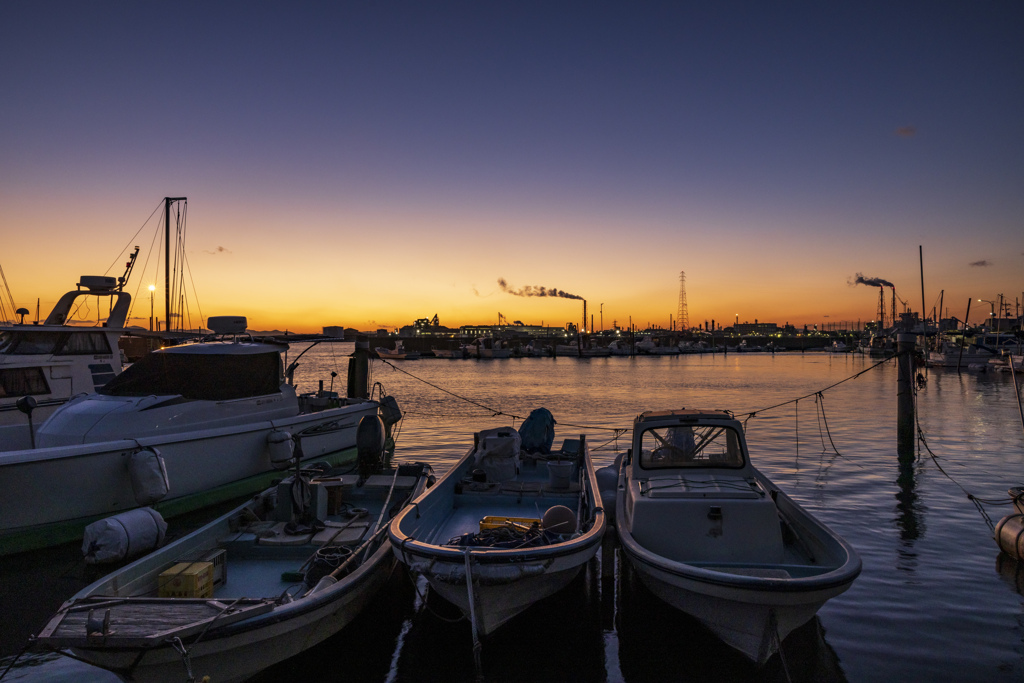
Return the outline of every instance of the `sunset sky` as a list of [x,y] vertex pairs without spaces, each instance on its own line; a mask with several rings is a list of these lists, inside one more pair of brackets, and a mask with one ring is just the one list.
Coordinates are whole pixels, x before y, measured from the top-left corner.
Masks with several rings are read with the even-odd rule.
[[0,4],[0,261],[16,305],[46,312],[83,274],[121,274],[127,246],[143,247],[128,289],[136,298],[133,324],[148,324],[150,283],[160,284],[151,247],[157,217],[135,236],[164,196],[188,196],[187,256],[203,315],[248,315],[250,328],[319,331],[321,326],[396,327],[437,313],[443,325],[496,322],[498,313],[529,324],[561,325],[581,318],[579,300],[513,296],[498,286],[555,288],[585,298],[596,324],[667,324],[678,308],[680,271],[685,271],[690,323],[748,321],[807,324],[874,319],[879,290],[851,284],[857,274],[890,280],[914,310],[922,309],[918,246],[923,245],[926,308],[937,306],[942,289],[948,314],[962,317],[970,297],[974,322],[990,311],[976,299],[1021,298],[1024,280],[1024,4],[1017,2],[713,2],[709,3],[493,2],[61,2],[6,0]]

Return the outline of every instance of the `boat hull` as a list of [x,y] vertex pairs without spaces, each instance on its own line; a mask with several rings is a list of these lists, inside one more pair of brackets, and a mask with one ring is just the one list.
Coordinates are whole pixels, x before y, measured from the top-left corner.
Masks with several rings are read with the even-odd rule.
[[[272,431],[307,432],[301,439],[304,459],[319,458],[353,448],[360,418],[378,413],[378,403],[368,401],[306,415],[222,428],[170,434],[160,436],[0,453],[0,489],[5,491],[4,513],[0,522],[0,556],[75,540],[88,522],[138,506],[127,463],[132,454],[146,447],[158,451],[166,464],[170,491],[157,507],[169,507],[177,514],[222,500],[258,491],[265,483],[259,476],[275,472],[270,460],[267,439]],[[229,484],[251,481],[240,489]],[[203,495],[220,490],[222,497]]]
[[[190,680],[241,681],[334,635],[356,618],[392,575],[397,562],[386,537],[387,511],[399,508],[423,490],[432,477],[429,466],[416,464],[366,478],[362,486],[356,486],[358,476],[329,473],[308,486],[338,486],[348,505],[316,516],[327,526],[320,534],[338,528],[328,539],[317,539],[311,531],[289,532],[277,505],[282,499],[276,486],[194,532],[102,578],[66,602],[34,640],[38,647],[51,650],[70,649],[78,658],[114,672],[127,680],[178,682],[191,676]],[[204,597],[154,597],[168,572],[212,551],[222,559],[221,580]],[[302,575],[320,548],[346,546],[349,570],[334,577],[308,579]],[[84,616],[106,609],[105,624],[98,635]],[[356,517],[345,510],[364,510]]]
[[[188,647],[191,669],[197,681],[208,676],[210,681],[244,681],[264,669],[301,653],[335,634],[350,623],[364,608],[388,580],[396,561],[385,542],[370,560],[353,573],[350,587],[319,608],[293,617],[201,641]],[[127,680],[157,683],[179,683],[186,678],[183,657],[172,647],[161,647],[146,652],[140,659],[138,650],[108,650],[71,648],[76,656],[95,665],[119,674]]]
[[[760,665],[778,650],[783,640],[794,630],[809,621],[826,601],[846,591],[861,572],[861,561],[852,547],[813,517],[749,463],[740,424],[728,415],[685,411],[644,414],[637,419],[632,453],[640,453],[639,458],[624,457],[618,475],[615,522],[623,554],[641,581],[659,600],[696,618],[723,641]],[[700,433],[704,444],[713,444],[726,433],[727,450],[721,455],[711,450],[706,458],[691,454],[676,462],[659,460],[647,434],[661,430],[662,439],[679,425]],[[664,448],[686,450],[685,441],[681,441]]]
[[[489,635],[537,602],[555,594],[571,582],[599,549],[605,526],[605,516],[599,500],[593,466],[584,441],[583,446],[575,482],[564,490],[548,487],[547,461],[524,462],[522,471],[514,479],[495,484],[480,484],[479,494],[470,490],[471,472],[477,467],[472,450],[425,494],[394,520],[389,530],[395,555],[412,571],[423,575],[437,594],[458,607],[471,622],[477,635]],[[560,542],[529,547],[507,548],[449,545],[448,539],[480,530],[482,518],[538,518],[558,504],[580,514],[578,531]]]

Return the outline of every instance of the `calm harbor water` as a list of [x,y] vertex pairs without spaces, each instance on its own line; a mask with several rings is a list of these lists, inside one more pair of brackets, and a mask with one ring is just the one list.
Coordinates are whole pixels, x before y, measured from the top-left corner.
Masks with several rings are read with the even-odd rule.
[[[708,635],[696,622],[661,605],[621,567],[615,579],[602,579],[597,560],[567,590],[533,608],[484,642],[483,671],[486,681],[660,681],[675,680],[1024,681],[1024,569],[1000,557],[982,513],[966,497],[964,489],[981,499],[1006,500],[1006,488],[1024,483],[1024,440],[1010,376],[931,370],[918,394],[920,428],[947,477],[927,452],[902,471],[896,457],[896,369],[892,361],[814,397],[814,393],[871,367],[877,360],[853,355],[783,353],[588,359],[425,360],[372,365],[372,378],[398,399],[406,415],[397,441],[400,459],[429,461],[440,474],[462,456],[477,429],[516,423],[535,407],[548,407],[559,422],[556,439],[586,434],[597,466],[608,464],[627,446],[632,417],[646,409],[719,408],[745,414],[811,394],[800,402],[757,413],[746,424],[754,464],[856,548],[865,563],[863,573],[848,592],[824,605],[816,619],[786,640],[783,653],[759,670]],[[470,626],[452,608],[402,572],[395,572],[387,588],[355,623],[322,645],[261,675],[259,680],[432,681],[473,680]],[[66,547],[4,560],[3,666],[62,600],[86,583],[77,548]],[[61,657],[23,657],[6,680],[115,680],[109,674]],[[315,390],[317,379],[338,371],[334,388],[343,388],[351,344],[324,345],[307,352],[296,376],[301,390]],[[983,505],[994,522],[1011,511],[1008,505]]]

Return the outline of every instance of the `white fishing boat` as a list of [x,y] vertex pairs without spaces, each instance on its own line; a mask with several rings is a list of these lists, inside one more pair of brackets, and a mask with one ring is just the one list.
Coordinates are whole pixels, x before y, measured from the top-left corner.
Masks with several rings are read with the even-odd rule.
[[393,360],[415,360],[420,358],[421,354],[416,351],[412,351],[405,349],[402,340],[396,340],[394,349],[388,349],[385,347],[378,347],[374,350],[379,358]]
[[[282,369],[282,355],[288,344],[255,342],[244,333],[245,317],[213,317],[207,323],[223,336],[218,340],[172,347],[152,352],[92,394],[78,396],[60,408],[36,430],[36,448],[0,452],[0,490],[4,490],[4,506],[0,521],[0,556],[78,539],[84,526],[101,517],[152,503],[167,517],[262,489],[280,466],[288,466],[294,442],[305,458],[344,457],[340,452],[355,446],[356,425],[363,416],[378,414],[382,403],[366,398],[365,386],[353,381],[353,363],[349,369],[353,396],[344,398],[318,393],[300,396]],[[388,426],[401,418],[395,400],[388,396],[384,405]],[[155,487],[139,484],[154,476],[165,484]]]
[[[21,323],[0,327],[0,441],[4,450],[32,447],[28,413],[32,415],[33,427],[37,427],[59,407],[78,394],[95,391],[121,372],[123,366],[118,341],[125,331],[124,326],[130,308],[131,296],[121,288],[128,275],[119,279],[107,276],[82,276],[75,290],[65,293],[40,325],[24,324],[24,308]],[[97,314],[106,310],[105,320],[98,315],[94,325],[73,324],[76,310],[86,308]],[[95,297],[94,301],[86,303],[89,297]],[[23,409],[17,408],[20,400]]]
[[[241,681],[330,637],[349,623],[387,581],[396,563],[385,531],[393,513],[425,489],[432,477],[428,464],[379,466],[384,439],[379,419],[371,416],[365,420],[377,422],[372,448],[361,439],[358,474],[329,469],[300,472],[198,530],[100,579],[65,602],[34,640],[35,647],[70,652],[74,657],[114,672],[128,681],[178,682],[184,680]],[[309,501],[296,508],[295,500]]]
[[512,349],[504,341],[491,337],[477,338],[472,344],[465,345],[466,351],[469,357],[473,357],[483,359],[502,359],[511,357],[512,353]]
[[751,464],[741,424],[726,412],[681,410],[643,413],[635,420],[632,448],[620,467],[615,520],[622,551],[644,584],[662,601],[697,618],[721,639],[756,662],[765,663],[791,631],[810,620],[826,601],[846,591],[861,571],[861,561],[852,547],[803,509]]
[[491,633],[535,603],[559,591],[571,581],[598,549],[606,526],[585,437],[566,440],[559,451],[532,452],[537,440],[530,439],[530,418],[523,425],[523,443],[531,451],[520,451],[520,435],[512,428],[488,429],[475,435],[473,447],[441,480],[395,519],[389,531],[393,548],[401,563],[428,579],[432,590],[456,606],[472,621],[474,639]]

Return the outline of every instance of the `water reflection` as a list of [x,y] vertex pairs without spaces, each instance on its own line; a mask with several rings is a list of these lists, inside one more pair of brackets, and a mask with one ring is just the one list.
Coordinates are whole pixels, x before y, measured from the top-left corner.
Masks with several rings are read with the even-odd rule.
[[457,609],[431,592],[427,592],[426,601],[416,613],[405,636],[391,680],[448,683],[455,681],[606,681],[603,640],[595,566],[592,562],[566,589],[537,604],[494,633],[484,638],[481,656],[482,675],[479,679],[474,674],[471,631],[468,621],[462,617]]

